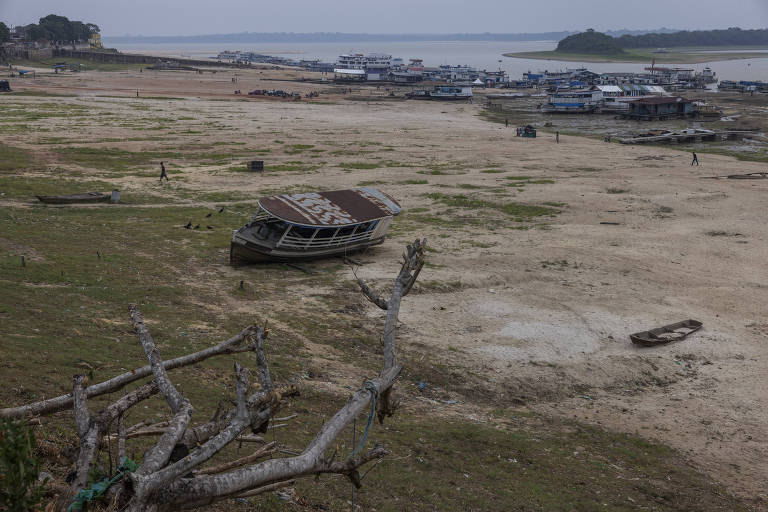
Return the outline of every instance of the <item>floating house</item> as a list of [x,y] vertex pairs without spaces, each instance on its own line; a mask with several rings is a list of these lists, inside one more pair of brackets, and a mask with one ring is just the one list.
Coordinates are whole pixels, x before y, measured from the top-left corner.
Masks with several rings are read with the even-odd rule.
[[649,97],[635,100],[629,103],[629,111],[622,115],[624,117],[639,120],[660,120],[690,117],[695,115],[695,109],[693,101],[680,97]]
[[233,233],[230,251],[230,263],[237,264],[245,262],[284,261],[319,258],[348,253],[383,243],[394,216],[400,213],[400,205],[386,193],[374,188],[363,187],[344,190],[263,197],[258,202],[259,208],[247,224]]

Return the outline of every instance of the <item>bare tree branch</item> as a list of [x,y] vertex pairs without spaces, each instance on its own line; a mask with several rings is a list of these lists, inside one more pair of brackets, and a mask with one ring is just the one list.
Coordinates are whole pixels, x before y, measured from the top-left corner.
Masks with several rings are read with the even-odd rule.
[[[163,368],[169,370],[194,364],[215,356],[237,353],[252,350],[252,346],[240,347],[243,342],[249,340],[257,328],[249,326],[233,337],[212,347],[190,354],[163,362]],[[0,418],[16,418],[39,415],[45,415],[67,409],[73,406],[73,394],[68,394],[22,406],[0,409]],[[103,382],[87,387],[86,392],[87,398],[91,398],[118,390],[130,383],[152,375],[151,365],[146,366],[130,371]]]
[[118,465],[126,456],[126,438],[123,424],[124,420],[123,414],[119,414],[117,421],[117,428],[118,446],[117,453]]
[[161,359],[155,345],[154,340],[145,324],[142,316],[136,305],[132,305],[130,311],[130,316],[136,333],[141,343],[149,362],[156,381],[161,392],[166,399],[172,412],[176,414],[181,410],[184,400],[182,396],[171,382],[164,367]]
[[[99,451],[104,435],[108,430],[112,421],[134,405],[150,397],[159,390],[153,381],[126,395],[106,408],[97,415],[91,415],[86,430],[79,433],[80,447],[75,469],[76,475],[71,484],[71,493],[75,493],[86,486],[91,466]],[[81,408],[85,408],[87,414],[87,404],[84,398],[75,400]],[[76,377],[74,394],[85,397],[78,389],[78,380]],[[83,411],[76,412],[76,416],[83,416]],[[78,431],[82,425],[78,424]]]
[[226,463],[197,471],[197,475],[212,474],[222,473],[223,472],[238,467],[250,464],[260,459],[275,453],[276,442],[272,442],[262,447],[251,455]]
[[75,375],[73,379],[73,387],[74,407],[75,419],[78,430],[78,436],[82,438],[87,432],[90,426],[90,415],[87,404],[87,397],[84,388],[85,376],[81,375]]
[[263,390],[268,392],[273,390],[274,388],[271,378],[267,360],[263,348],[264,341],[268,334],[268,333],[265,329],[257,328],[255,334],[256,340],[254,344],[254,349],[256,353],[259,378]]
[[389,306],[386,300],[382,299],[363,279],[358,278],[357,281],[361,291],[364,295],[371,302],[383,310],[387,310]]
[[265,493],[277,490],[281,488],[287,487],[291,486],[295,484],[295,480],[290,480],[283,482],[279,482],[261,487],[247,492],[236,497],[241,498],[251,497]]

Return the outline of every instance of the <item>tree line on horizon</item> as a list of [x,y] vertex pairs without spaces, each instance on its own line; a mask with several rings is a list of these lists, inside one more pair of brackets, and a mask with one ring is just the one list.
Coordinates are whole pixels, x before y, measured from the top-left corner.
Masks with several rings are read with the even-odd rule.
[[625,49],[636,48],[682,47],[701,46],[759,46],[768,45],[768,29],[749,29],[745,30],[737,27],[705,31],[680,31],[669,33],[651,33],[640,35],[631,35],[627,34],[615,37],[590,29],[584,32],[568,36],[560,40],[555,51],[565,53],[616,54],[623,54]]
[[[100,29],[96,24],[79,21],[69,20],[67,17],[51,14],[39,19],[39,23],[34,23],[17,27],[23,35],[21,40],[28,41],[41,41],[45,40],[52,41],[85,41],[95,34],[99,33]],[[7,25],[0,21],[0,43],[10,41],[10,31]]]

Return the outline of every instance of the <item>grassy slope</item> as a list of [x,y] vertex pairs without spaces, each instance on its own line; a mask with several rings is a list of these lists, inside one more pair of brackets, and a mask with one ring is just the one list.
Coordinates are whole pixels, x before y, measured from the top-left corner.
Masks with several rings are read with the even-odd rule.
[[[552,51],[534,52],[506,53],[506,57],[530,59],[587,62],[615,62],[632,63],[636,62],[649,63],[654,59],[658,63],[669,63],[690,64],[750,58],[767,58],[768,54],[749,51],[756,49],[765,49],[758,47],[709,47],[707,48],[670,48],[668,53],[654,53],[655,48],[641,49],[628,49],[624,53],[616,55],[568,53]],[[735,50],[733,53],[716,53],[706,52],[706,50]],[[694,50],[705,50],[700,53],[688,53]]]
[[[58,63],[75,64],[82,64],[89,71],[108,71],[137,70],[141,68],[146,68],[149,64],[141,63],[113,63],[101,62],[85,59],[57,57],[55,58],[36,60],[29,60],[17,59],[10,62],[14,67],[52,68]],[[69,71],[64,71],[64,73],[69,73]]]
[[[310,276],[276,264],[233,269],[226,264],[230,228],[239,225],[254,206],[227,204],[225,211],[178,204],[190,196],[180,176],[162,190],[155,183],[125,193],[125,206],[55,208],[28,202],[34,192],[53,192],[66,186],[109,191],[115,178],[144,175],[150,162],[125,151],[114,163],[93,144],[91,151],[74,151],[60,140],[49,140],[46,149],[32,153],[9,145],[0,145],[0,189],[9,205],[0,209],[0,366],[5,384],[0,390],[0,403],[18,404],[68,391],[79,361],[84,360],[95,368],[97,381],[145,363],[127,319],[128,303],[139,303],[164,357],[171,357],[210,345],[261,317],[274,319],[268,351],[275,377],[282,382],[298,378],[303,396],[286,401],[282,415],[299,414],[290,427],[273,431],[268,435],[294,448],[302,445],[346,397],[326,394],[324,365],[313,362],[296,332],[343,353],[343,361],[369,373],[377,367],[377,324],[364,315],[332,313],[361,300],[351,283],[337,273],[343,266],[335,260],[307,264],[317,272]],[[463,418],[444,405],[445,415],[401,412],[384,427],[375,425],[368,439],[383,442],[393,453],[368,476],[355,501],[366,510],[579,510],[740,511],[743,505],[687,465],[675,450],[631,436],[609,433],[574,423],[557,421],[499,405],[505,397],[474,397],[486,408],[488,420],[480,423]],[[231,359],[226,357],[174,372],[174,378],[194,404],[198,420],[210,416],[218,401],[231,397]],[[465,385],[446,367],[431,367],[415,349],[402,347],[406,367],[398,392],[413,404],[420,393],[416,385],[421,378],[453,392],[464,392]],[[306,505],[345,511],[352,489],[344,478],[324,476],[319,482],[301,481],[296,490]],[[221,510],[304,510],[268,496],[243,503],[227,502]],[[43,437],[70,441],[74,436],[72,419],[64,413],[47,426]],[[166,416],[166,407],[159,398],[131,412],[130,422]],[[311,306],[298,312],[275,305],[294,303],[296,289],[309,289]],[[60,478],[69,471],[65,462],[48,460],[45,467]],[[37,112],[72,116],[72,109],[47,105]],[[181,227],[190,220],[213,225],[213,230],[186,230]],[[29,176],[50,164],[61,165],[51,176]],[[351,429],[340,442],[341,454],[350,452]],[[96,179],[67,167],[73,163],[92,170]],[[184,142],[175,142],[167,151],[185,152]],[[228,201],[231,197],[209,193],[204,199]],[[7,123],[36,123],[27,116]],[[251,354],[236,359],[252,367]],[[239,280],[245,280],[245,291],[238,290]]]

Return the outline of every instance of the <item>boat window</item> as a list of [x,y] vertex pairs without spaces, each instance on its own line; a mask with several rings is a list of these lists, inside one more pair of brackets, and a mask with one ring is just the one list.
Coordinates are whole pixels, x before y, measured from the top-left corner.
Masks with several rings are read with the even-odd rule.
[[294,226],[291,235],[300,237],[305,238],[311,238],[315,230],[315,228],[299,226]]
[[358,232],[366,232],[370,231],[375,228],[375,227],[378,222],[378,220],[374,221],[373,221],[360,224],[359,229],[358,227]]
[[325,239],[333,237],[334,233],[336,232],[337,228],[322,228],[318,230],[316,237],[317,238],[321,238]]
[[352,234],[355,230],[356,225],[351,225],[353,226],[347,226],[340,229],[338,233],[338,236],[347,236]]

